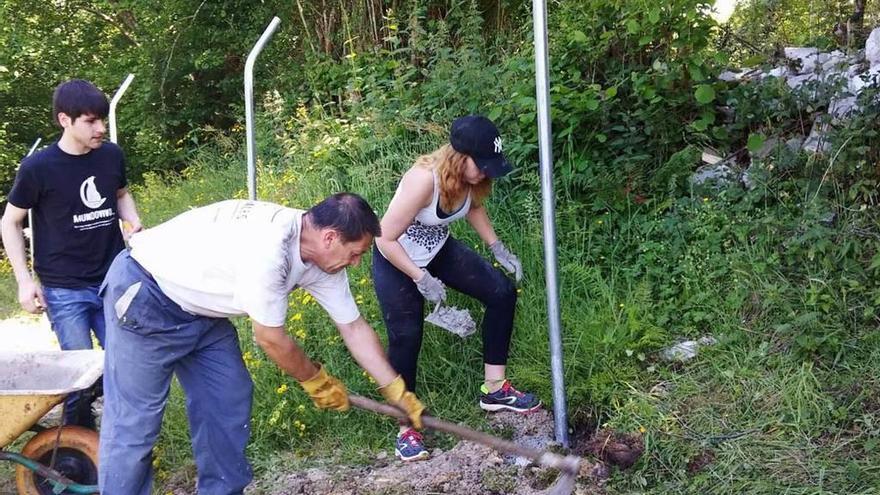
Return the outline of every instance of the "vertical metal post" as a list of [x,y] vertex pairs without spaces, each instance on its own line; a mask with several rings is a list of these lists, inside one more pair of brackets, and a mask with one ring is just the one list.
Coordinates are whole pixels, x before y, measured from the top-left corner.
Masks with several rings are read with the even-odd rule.
[[131,83],[134,78],[134,74],[130,73],[123,82],[111,99],[109,109],[109,116],[110,138],[111,142],[116,143],[118,142],[117,138],[116,117],[116,107],[119,101]]
[[259,54],[268,40],[273,34],[280,23],[280,19],[276,16],[272,20],[252,49],[247,58],[245,68],[244,79],[246,127],[248,197],[252,200],[256,200],[256,177],[255,164],[256,160],[254,116],[253,75],[253,67],[256,59]]
[[547,301],[555,425],[555,438],[564,447],[569,447],[567,412],[563,371],[563,357],[558,295],[555,219],[555,200],[552,169],[553,165],[549,96],[547,40],[547,20],[545,0],[533,0],[533,13],[535,56],[535,67],[540,166],[543,202],[543,221]]
[[[28,208],[28,227],[29,233],[28,238],[30,246],[30,267],[31,277],[34,278],[34,234],[32,210]],[[38,137],[33,144],[26,155],[27,158],[35,152],[42,139]]]

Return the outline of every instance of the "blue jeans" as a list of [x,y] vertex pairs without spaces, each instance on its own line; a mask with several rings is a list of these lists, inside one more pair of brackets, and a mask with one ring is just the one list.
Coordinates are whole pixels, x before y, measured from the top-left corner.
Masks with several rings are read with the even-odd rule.
[[[69,288],[43,287],[43,292],[47,305],[47,314],[62,350],[73,350],[92,349],[92,330],[102,348],[105,343],[105,324],[103,314],[103,304],[98,294],[99,286],[81,288]],[[94,428],[95,424],[91,412],[91,405],[95,397],[100,395],[101,383],[99,380],[93,387],[86,391],[69,394],[65,401],[63,423],[69,425],[76,425]]]
[[108,346],[105,356],[104,383],[105,399],[99,451],[99,484],[102,495],[150,495],[152,479],[152,449],[158,436],[173,374],[177,377],[184,391],[198,476],[197,492],[203,495],[241,494],[252,478],[252,469],[245,456],[245,447],[249,438],[253,383],[243,362],[236,331],[228,319],[199,316],[186,312],[164,294],[151,276],[125,250],[113,262],[102,287]]

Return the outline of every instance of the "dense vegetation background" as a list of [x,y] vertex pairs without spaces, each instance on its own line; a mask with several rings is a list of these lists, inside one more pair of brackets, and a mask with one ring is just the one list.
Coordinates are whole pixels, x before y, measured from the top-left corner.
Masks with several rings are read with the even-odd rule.
[[[702,1],[560,0],[549,3],[551,90],[566,379],[575,439],[603,425],[644,434],[648,452],[635,469],[614,475],[609,492],[868,493],[880,486],[880,339],[877,332],[880,231],[877,226],[878,106],[871,93],[863,96],[862,114],[833,127],[830,153],[815,156],[781,148],[764,158],[756,187],[693,188],[689,179],[707,145],[724,155],[748,153],[767,139],[809,127],[819,108],[780,83],[733,85],[715,80],[721,69],[770,63],[781,46],[804,45],[856,51],[878,19],[877,3],[868,2],[859,21],[851,1],[755,0],[741,3],[729,24],[717,25]],[[485,113],[498,123],[517,171],[496,186],[489,208],[501,236],[526,262],[511,370],[516,383],[550,398],[544,298],[530,2],[518,0],[447,0],[145,1],[128,0],[35,2],[7,0],[0,7],[0,182],[7,191],[18,161],[36,137],[52,138],[49,104],[54,84],[71,77],[88,78],[111,94],[130,71],[137,75],[119,110],[120,143],[128,154],[137,200],[149,224],[158,223],[191,206],[245,194],[242,74],[246,54],[274,14],[283,22],[257,64],[259,197],[303,207],[331,192],[346,189],[362,193],[382,211],[399,176],[416,156],[439,145],[452,118],[467,113]],[[298,456],[335,452],[352,461],[390,447],[391,424],[361,414],[322,414],[254,348],[242,321],[242,348],[257,385],[251,458],[262,472]],[[436,414],[479,425],[481,418],[473,404],[479,381],[479,342],[428,331],[421,369],[422,395]],[[303,293],[291,298],[290,332],[356,390],[369,394],[372,386],[350,361],[327,319]],[[192,475],[179,467],[190,462],[181,397],[174,395],[155,464],[162,479]],[[711,335],[720,341],[684,365],[659,361],[657,351],[678,340]],[[364,314],[383,333],[366,266],[349,273]],[[461,228],[455,233],[476,244],[476,237]],[[480,313],[470,300],[454,301]]]

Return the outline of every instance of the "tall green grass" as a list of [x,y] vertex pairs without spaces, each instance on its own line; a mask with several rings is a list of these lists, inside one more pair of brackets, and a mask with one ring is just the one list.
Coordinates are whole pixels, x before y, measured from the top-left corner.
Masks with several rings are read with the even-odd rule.
[[[643,434],[647,448],[643,460],[629,471],[612,475],[609,493],[870,493],[880,482],[876,460],[880,447],[880,343],[870,321],[869,281],[852,267],[874,252],[844,231],[816,225],[810,212],[788,202],[701,192],[653,199],[644,205],[587,201],[574,197],[560,184],[557,202],[557,232],[566,388],[575,439],[603,426]],[[432,150],[443,141],[443,130],[374,121],[368,115],[352,121],[328,118],[305,109],[286,112],[281,101],[260,125],[258,198],[304,209],[339,189],[360,192],[381,214],[400,177],[418,155]],[[248,320],[235,320],[246,362],[255,383],[251,441],[247,451],[259,475],[323,460],[357,463],[390,449],[395,423],[365,412],[334,413],[316,410],[295,382],[279,371],[254,344]],[[487,205],[499,235],[524,262],[509,375],[522,388],[536,391],[551,406],[540,193],[534,164],[518,164],[517,179],[499,181]],[[181,175],[150,175],[133,190],[146,225],[156,225],[187,209],[224,199],[247,197],[242,135],[232,135],[194,152],[189,168]],[[464,340],[427,325],[419,369],[420,396],[434,415],[480,427],[485,419],[475,404],[482,373],[479,335]],[[374,385],[352,361],[328,317],[304,292],[291,295],[288,332],[354,392],[378,398]],[[175,385],[156,452],[157,489],[194,482],[184,398]],[[348,271],[352,290],[367,321],[385,338],[367,260]],[[686,364],[659,360],[658,351],[675,340],[711,335],[719,340]],[[769,194],[802,198],[810,182],[781,181]],[[454,225],[453,234],[490,257],[466,225]],[[470,309],[478,319],[482,308],[464,296],[452,293],[453,303]],[[836,235],[845,251],[817,247],[823,235]],[[840,221],[844,225],[865,222],[856,208]],[[428,438],[432,445],[449,446],[455,440],[439,434]]]

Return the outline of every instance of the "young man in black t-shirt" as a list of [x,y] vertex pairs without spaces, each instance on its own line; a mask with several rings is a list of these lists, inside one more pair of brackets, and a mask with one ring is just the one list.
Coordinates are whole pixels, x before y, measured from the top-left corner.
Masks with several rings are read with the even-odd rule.
[[[22,161],[1,222],[3,242],[17,281],[19,302],[26,311],[38,314],[45,309],[63,350],[90,349],[92,330],[102,347],[104,343],[103,305],[97,290],[114,258],[125,246],[119,220],[128,222],[126,235],[142,229],[133,198],[127,189],[124,154],[117,145],[103,142],[106,129],[103,121],[110,109],[106,95],[85,80],[70,80],[56,87],[53,98],[53,116],[64,132],[58,141]],[[89,406],[74,395],[68,399],[64,422],[94,426]],[[34,269],[40,280],[36,282],[28,271],[22,225],[30,208],[32,211],[32,230],[34,242]]]

